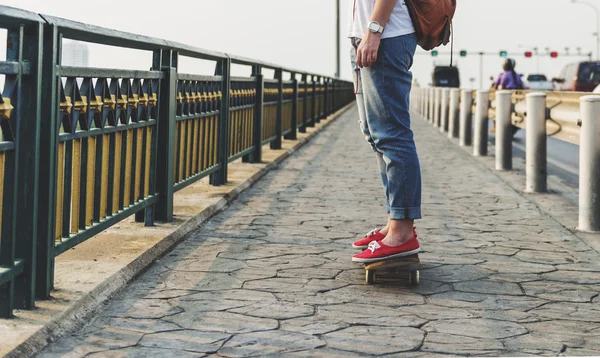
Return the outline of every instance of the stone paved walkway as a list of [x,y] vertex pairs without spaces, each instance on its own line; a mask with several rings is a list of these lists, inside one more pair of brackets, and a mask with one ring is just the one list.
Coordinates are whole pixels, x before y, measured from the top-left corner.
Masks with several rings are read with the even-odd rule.
[[385,210],[374,156],[360,135],[354,108],[281,166],[240,197],[229,209],[215,217],[128,287],[79,333],[56,342],[42,352],[41,357],[68,356],[138,357],[255,356],[340,356],[393,355],[399,357],[434,357],[438,355],[600,355],[600,256],[558,223],[541,213],[536,207],[426,123],[417,119],[413,121],[424,179],[424,218],[417,226],[424,248],[420,287],[404,285],[365,285],[363,268],[351,262],[351,242],[384,221]]

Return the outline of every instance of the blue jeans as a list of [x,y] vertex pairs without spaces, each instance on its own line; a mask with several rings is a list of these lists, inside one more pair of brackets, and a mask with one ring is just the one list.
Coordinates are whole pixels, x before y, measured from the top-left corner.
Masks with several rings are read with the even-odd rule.
[[410,124],[409,102],[412,83],[411,69],[417,41],[415,33],[381,40],[377,61],[368,68],[357,68],[356,63],[356,52],[360,39],[354,39],[351,59],[354,70],[356,99],[358,106],[360,127],[366,139],[376,154],[386,197],[386,208],[392,220],[421,219],[421,177],[419,161]]

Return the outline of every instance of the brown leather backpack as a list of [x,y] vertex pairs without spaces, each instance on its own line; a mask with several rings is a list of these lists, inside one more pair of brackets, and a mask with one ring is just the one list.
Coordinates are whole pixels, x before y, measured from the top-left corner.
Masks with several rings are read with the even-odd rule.
[[451,29],[451,23],[455,13],[456,7],[456,0],[405,0],[409,12],[414,25],[419,45],[425,50],[431,50],[441,45],[446,45],[450,41]]

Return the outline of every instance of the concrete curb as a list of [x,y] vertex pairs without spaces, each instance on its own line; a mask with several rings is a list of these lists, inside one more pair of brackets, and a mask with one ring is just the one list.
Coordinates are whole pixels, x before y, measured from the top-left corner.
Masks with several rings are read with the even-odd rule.
[[184,240],[187,235],[213,216],[222,211],[245,190],[249,188],[269,172],[277,167],[347,111],[355,105],[351,103],[330,116],[323,125],[306,137],[301,139],[291,148],[284,152],[272,162],[245,180],[215,203],[184,223],[174,232],[147,250],[126,266],[108,278],[94,289],[75,302],[66,310],[56,317],[10,352],[4,357],[13,358],[35,355],[50,343],[76,329],[86,323],[88,318],[95,314],[101,307],[103,303],[110,299],[135,278],[142,273],[156,260],[168,252]]

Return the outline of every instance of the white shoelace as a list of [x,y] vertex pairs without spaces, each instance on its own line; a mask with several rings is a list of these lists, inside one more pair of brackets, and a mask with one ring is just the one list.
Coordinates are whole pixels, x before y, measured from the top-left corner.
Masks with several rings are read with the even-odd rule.
[[380,230],[376,229],[371,230],[369,233],[368,231],[367,237],[373,236]]
[[377,241],[373,241],[369,243],[368,248],[372,253],[373,254],[375,250],[380,249],[381,247],[378,243]]

